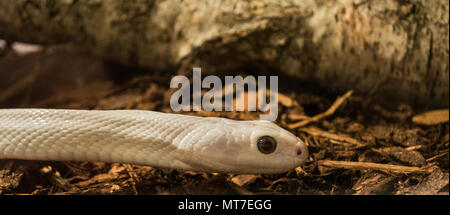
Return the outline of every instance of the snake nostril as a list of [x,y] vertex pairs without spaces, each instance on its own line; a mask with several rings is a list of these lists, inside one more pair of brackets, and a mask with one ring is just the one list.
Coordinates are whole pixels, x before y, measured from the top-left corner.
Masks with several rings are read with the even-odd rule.
[[302,151],[299,147],[297,150],[297,154],[298,156],[302,154]]

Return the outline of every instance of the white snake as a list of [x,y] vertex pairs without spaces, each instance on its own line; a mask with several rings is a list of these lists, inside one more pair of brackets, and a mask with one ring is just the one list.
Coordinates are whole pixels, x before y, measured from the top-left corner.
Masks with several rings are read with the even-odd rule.
[[265,121],[237,121],[223,118],[209,117],[201,117],[137,110],[112,110],[108,111],[92,110],[25,109],[1,109],[0,114],[0,159],[54,160],[63,161],[87,161],[116,162],[209,172],[242,173],[282,173],[299,166],[308,156],[307,147],[299,138],[271,122]]

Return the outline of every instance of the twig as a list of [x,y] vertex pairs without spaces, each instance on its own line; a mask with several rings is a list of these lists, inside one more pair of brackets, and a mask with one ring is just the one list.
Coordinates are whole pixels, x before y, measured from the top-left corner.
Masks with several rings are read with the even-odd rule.
[[305,115],[295,114],[289,114],[288,118],[291,120],[297,121],[298,120],[309,120],[312,118],[310,117]]
[[335,168],[341,168],[355,170],[377,170],[386,172],[390,173],[405,174],[410,174],[414,173],[421,174],[427,174],[431,173],[432,169],[433,168],[427,168],[413,167],[396,165],[388,164],[383,164],[364,162],[339,161],[325,160],[321,160],[320,162],[319,160],[319,165]]
[[333,114],[338,108],[346,99],[352,95],[353,91],[351,90],[350,90],[342,96],[338,97],[330,108],[326,111],[322,113],[316,115],[308,119],[292,124],[291,124],[287,126],[291,129],[295,129],[306,125],[312,122],[315,122],[320,120]]
[[[290,97],[278,92],[278,99],[279,103],[286,107],[298,106],[297,102],[294,100],[290,98]],[[270,91],[268,88],[266,91],[267,96],[268,95],[270,95]]]
[[428,162],[432,161],[440,157],[444,156],[448,154],[448,151],[445,152],[441,154],[439,154],[430,158],[426,159],[427,163]]
[[[340,135],[327,132],[314,127],[308,127],[306,128],[300,128],[299,130],[307,133],[313,136],[316,136],[328,138],[334,140],[341,142],[346,142],[354,145],[358,148],[367,146],[367,145],[355,139],[344,135]],[[335,143],[337,142],[333,142],[331,143]]]
[[422,145],[417,145],[415,146],[411,146],[404,149],[408,151],[413,151],[419,149],[420,149],[424,146]]

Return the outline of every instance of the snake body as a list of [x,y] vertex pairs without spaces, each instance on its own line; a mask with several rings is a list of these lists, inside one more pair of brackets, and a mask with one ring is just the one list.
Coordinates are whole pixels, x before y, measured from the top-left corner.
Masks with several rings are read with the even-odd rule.
[[[238,121],[222,118],[189,116],[187,115],[135,110],[111,110],[107,111],[93,110],[34,109],[2,109],[0,113],[0,159],[52,160],[63,161],[86,161],[117,162],[198,171],[236,173],[278,173],[285,172],[298,166],[308,157],[307,149],[304,143],[294,135],[271,122],[265,121]],[[258,149],[257,143],[262,136],[273,138],[277,143],[273,153],[261,153]]]

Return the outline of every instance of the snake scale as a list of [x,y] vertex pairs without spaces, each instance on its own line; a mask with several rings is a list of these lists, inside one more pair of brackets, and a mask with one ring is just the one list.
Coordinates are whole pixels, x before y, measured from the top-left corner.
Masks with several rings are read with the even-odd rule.
[[308,156],[307,146],[296,136],[271,122],[258,120],[252,121],[239,121],[223,118],[190,116],[186,115],[137,110],[77,110],[55,109],[0,109],[0,159],[50,160],[63,161],[93,161],[126,163],[197,171],[235,173],[280,173],[288,171],[300,165]]

